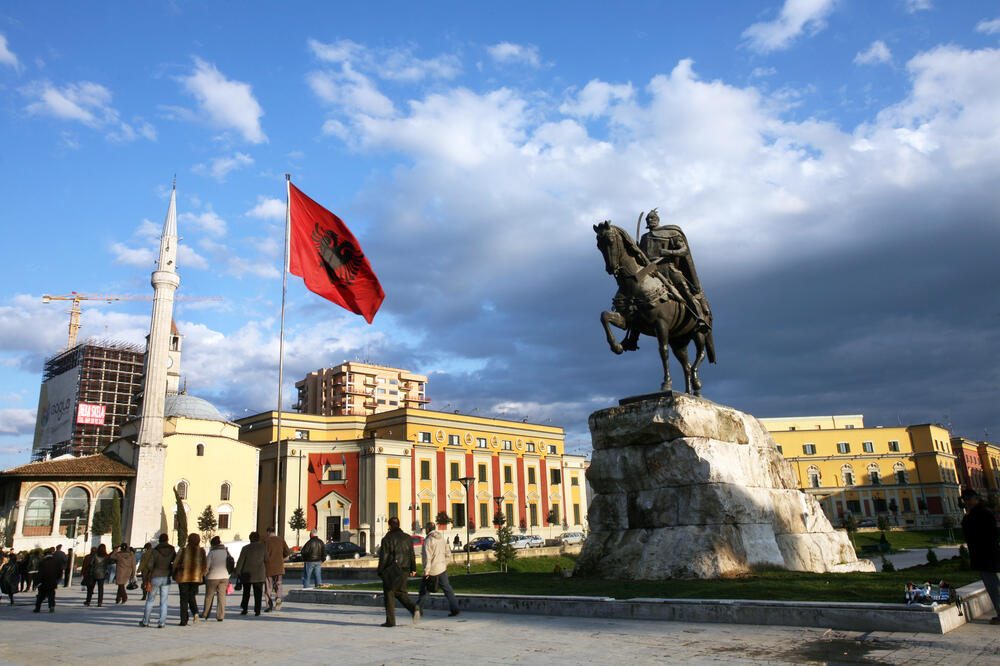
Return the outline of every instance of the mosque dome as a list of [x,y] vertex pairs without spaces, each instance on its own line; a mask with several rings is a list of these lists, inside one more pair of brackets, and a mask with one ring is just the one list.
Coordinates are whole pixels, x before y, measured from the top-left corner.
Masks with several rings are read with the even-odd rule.
[[226,422],[228,420],[212,404],[205,400],[191,395],[181,394],[166,396],[165,407],[165,417],[182,417],[205,420]]

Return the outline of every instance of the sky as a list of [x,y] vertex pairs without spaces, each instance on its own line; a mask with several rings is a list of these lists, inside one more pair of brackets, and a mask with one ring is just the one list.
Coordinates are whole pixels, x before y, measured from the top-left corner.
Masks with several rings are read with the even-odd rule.
[[[622,357],[610,353],[599,319],[617,289],[596,248],[593,225],[606,219],[630,231],[640,213],[657,207],[662,222],[683,227],[712,311],[718,363],[701,367],[705,398],[763,417],[864,413],[867,425],[943,423],[956,435],[997,440],[1000,302],[995,254],[1000,246],[1000,2],[932,0],[778,0],[715,2],[366,3],[10,2],[0,8],[0,269],[0,468],[29,460],[43,362],[66,346],[66,306],[42,303],[42,294],[99,293],[148,296],[158,238],[176,175],[180,236],[178,297],[223,299],[179,302],[174,315],[185,342],[181,370],[187,389],[233,418],[276,408],[286,172],[303,192],[341,217],[358,238],[387,295],[372,325],[288,280],[284,364],[285,408],[294,402],[294,383],[311,370],[362,359],[427,374],[430,408],[561,425],[571,452],[589,452],[588,415],[624,397],[658,390],[662,371],[651,337]],[[80,336],[142,342],[149,325],[150,302],[84,303]]]

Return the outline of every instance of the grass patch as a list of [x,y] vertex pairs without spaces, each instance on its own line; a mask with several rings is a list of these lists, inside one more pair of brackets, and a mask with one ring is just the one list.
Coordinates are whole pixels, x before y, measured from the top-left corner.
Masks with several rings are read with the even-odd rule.
[[[885,534],[893,551],[905,549],[925,549],[929,547],[937,547],[945,545],[953,545],[947,529],[935,529],[931,530],[919,530],[891,531]],[[858,532],[854,534],[854,542],[859,554],[863,546],[878,546],[882,532],[876,531],[870,532]],[[964,543],[964,538],[961,528],[951,530],[955,545]]]
[[[557,563],[564,568],[573,567],[573,557],[560,557],[515,559],[508,574],[497,573],[495,565],[484,564],[480,574],[494,572],[490,575],[465,575],[464,565],[449,567],[449,579],[457,593],[545,595],[550,596],[601,596],[622,599],[642,597],[708,599],[754,599],[796,601],[836,601],[902,603],[904,586],[908,582],[938,581],[945,580],[958,587],[980,579],[977,571],[960,571],[958,558],[942,562],[936,566],[925,565],[896,572],[874,573],[821,574],[781,571],[761,571],[739,577],[711,580],[673,580],[648,582],[610,581],[595,579],[562,578],[552,573]],[[337,589],[360,589],[381,590],[380,584],[342,585]],[[414,594],[419,590],[419,580],[413,579],[407,587]]]

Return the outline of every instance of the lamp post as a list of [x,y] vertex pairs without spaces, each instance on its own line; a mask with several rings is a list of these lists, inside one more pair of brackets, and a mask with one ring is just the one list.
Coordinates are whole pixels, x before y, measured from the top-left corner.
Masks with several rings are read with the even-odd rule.
[[504,496],[496,496],[492,498],[496,505],[496,514],[501,514],[501,505],[504,499]]
[[465,519],[467,536],[466,541],[467,567],[467,574],[471,574],[471,551],[469,547],[470,539],[470,520],[469,522],[470,512],[469,508],[470,500],[471,486],[475,481],[475,477],[468,476],[457,479],[464,486],[467,492],[467,502]]

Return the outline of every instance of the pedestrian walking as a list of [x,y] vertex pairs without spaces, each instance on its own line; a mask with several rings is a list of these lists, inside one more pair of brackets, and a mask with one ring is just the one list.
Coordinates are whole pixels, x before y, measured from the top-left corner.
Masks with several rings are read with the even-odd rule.
[[16,555],[12,552],[7,555],[0,571],[0,593],[9,597],[10,605],[14,606],[14,595],[17,590],[18,578],[17,568],[18,564]]
[[220,622],[224,621],[226,601],[230,575],[235,571],[235,564],[227,549],[222,543],[219,536],[214,536],[211,540],[211,547],[207,555],[205,581],[206,587],[203,608],[203,619],[207,620],[213,604],[213,600],[217,598],[216,609],[216,619]]
[[49,612],[54,612],[56,599],[55,594],[61,578],[61,570],[58,560],[53,557],[54,549],[49,549],[39,561],[35,580],[38,589],[34,612],[39,613],[43,599],[47,599]]
[[967,512],[962,521],[962,527],[969,552],[971,568],[980,572],[985,588],[993,604],[996,614],[989,622],[994,625],[1000,625],[1000,584],[997,574],[1000,569],[1000,544],[998,544],[998,530],[996,520],[992,512],[982,501],[977,492],[967,488],[960,493]]
[[284,560],[289,556],[291,551],[286,543],[281,537],[276,535],[274,527],[268,527],[267,532],[267,538],[263,541],[268,553],[268,558],[266,574],[265,593],[267,600],[267,607],[265,612],[280,611],[282,601],[281,596],[282,579],[284,572]]
[[384,602],[387,620],[380,626],[387,627],[395,627],[395,601],[398,600],[413,616],[413,623],[419,622],[421,613],[406,591],[407,578],[415,575],[415,557],[411,536],[401,530],[398,517],[392,517],[388,519],[389,530],[381,541],[379,562],[377,572],[383,583]]
[[62,548],[63,548],[62,544],[58,544],[55,549],[53,556],[60,568],[60,576],[64,581],[64,588],[67,584],[68,579],[66,575],[66,571],[68,560],[67,554],[63,552]]
[[459,612],[458,603],[447,576],[447,564],[450,557],[445,537],[436,529],[436,525],[432,522],[428,522],[425,526],[425,536],[422,547],[422,561],[424,569],[416,606],[423,613],[422,604],[423,600],[429,593],[437,591],[438,587],[444,592],[449,604],[449,616],[457,616]]
[[310,538],[300,551],[302,556],[303,566],[302,589],[310,589],[314,583],[317,587],[322,584],[321,571],[322,563],[325,559],[326,555],[324,543],[317,535],[317,530],[314,529],[310,531]]
[[87,586],[87,595],[84,605],[90,606],[92,599],[95,584],[98,590],[98,599],[97,606],[101,607],[103,603],[103,598],[105,579],[107,575],[108,559],[109,555],[105,546],[102,542],[98,547],[96,551],[91,557],[89,564],[89,573],[90,575]]
[[18,592],[26,591],[30,585],[29,562],[28,552],[22,550],[18,555]]
[[236,573],[242,585],[242,593],[241,614],[245,616],[248,612],[248,605],[251,588],[254,596],[254,615],[259,617],[261,610],[261,599],[265,580],[267,576],[268,552],[265,544],[261,542],[259,533],[251,532],[249,536],[250,543],[242,549],[236,567]]
[[196,533],[190,533],[187,538],[186,546],[180,550],[174,562],[174,577],[178,585],[180,597],[180,619],[179,626],[186,626],[190,617],[192,623],[196,623],[199,616],[197,605],[197,593],[199,584],[203,581],[207,570],[206,564],[207,560],[205,551],[200,546],[200,536]]
[[145,627],[149,625],[151,617],[154,595],[158,592],[160,605],[157,628],[163,628],[166,623],[170,575],[176,554],[174,547],[168,544],[168,534],[161,534],[156,547],[147,552],[141,559],[141,569],[145,589],[147,594],[143,617],[138,626]]
[[140,586],[142,594],[141,600],[146,601],[148,593],[146,582],[147,582],[146,578],[142,576],[142,571],[141,562],[143,557],[151,552],[152,548],[152,543],[146,543],[141,551],[137,552],[136,559],[137,573],[139,574],[140,580]]
[[456,550],[460,550],[462,545],[461,542],[460,538],[458,534],[455,534],[453,542],[453,549]]
[[128,598],[127,589],[128,585],[134,580],[136,573],[136,568],[135,557],[128,545],[123,542],[110,557],[116,566],[115,571],[115,577],[114,581],[117,586],[116,600],[115,604],[122,604],[126,603]]

